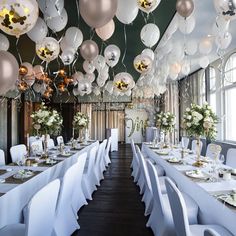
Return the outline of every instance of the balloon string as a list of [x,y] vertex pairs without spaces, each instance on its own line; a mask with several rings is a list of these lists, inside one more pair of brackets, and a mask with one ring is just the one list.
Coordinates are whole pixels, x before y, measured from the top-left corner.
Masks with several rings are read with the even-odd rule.
[[36,57],[36,54],[35,54],[32,60],[31,64],[33,65],[35,61]]
[[78,0],[76,0],[77,16],[78,16],[78,29],[79,27],[80,16],[79,5]]
[[104,42],[106,41],[102,41],[100,52],[100,55],[102,55],[104,46],[108,45]]
[[72,64],[72,69],[75,73],[76,71],[76,69],[75,65],[79,57],[78,53],[76,53],[75,56],[74,62]]
[[127,48],[127,37],[126,30],[126,26],[124,23],[124,38],[125,48],[124,53],[122,59],[122,64],[124,67],[126,72],[127,72],[127,68],[124,62],[125,56],[126,58]]
[[17,38],[16,43],[16,49],[20,63],[21,64],[22,64],[22,60],[18,47],[19,39],[21,38]]
[[90,39],[91,41],[94,36],[95,32],[95,30],[93,28],[90,28]]
[[152,11],[151,13],[150,13],[153,19],[153,23],[156,24],[156,20],[154,15]]
[[147,24],[147,20],[142,10],[141,12],[142,16],[144,20],[145,24]]

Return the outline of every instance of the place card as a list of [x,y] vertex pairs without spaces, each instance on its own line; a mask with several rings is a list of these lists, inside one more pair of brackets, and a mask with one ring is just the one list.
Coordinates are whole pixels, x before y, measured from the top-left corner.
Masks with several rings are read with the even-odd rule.
[[14,178],[14,175],[11,176],[5,179],[5,183],[12,184],[21,184],[28,181],[29,180],[37,175],[41,173],[41,171],[34,171],[32,176],[31,176],[27,178],[18,179]]

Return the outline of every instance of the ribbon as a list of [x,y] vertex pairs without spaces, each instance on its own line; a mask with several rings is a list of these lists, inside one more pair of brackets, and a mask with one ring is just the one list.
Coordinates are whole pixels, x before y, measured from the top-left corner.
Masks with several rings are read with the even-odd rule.
[[124,23],[124,49],[125,47],[124,53],[122,59],[122,65],[124,66],[125,70],[125,72],[127,72],[127,68],[125,64],[124,65],[124,60],[126,56],[127,50],[127,37],[126,30],[126,26]]
[[17,37],[16,44],[16,49],[20,63],[21,64],[22,64],[22,60],[18,47],[18,45],[20,37],[18,39]]

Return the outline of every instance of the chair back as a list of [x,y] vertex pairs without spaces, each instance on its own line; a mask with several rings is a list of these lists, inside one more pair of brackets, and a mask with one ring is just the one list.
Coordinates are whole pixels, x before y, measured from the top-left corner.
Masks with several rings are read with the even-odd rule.
[[184,137],[184,135],[181,139],[181,143],[185,149],[187,149],[189,145],[189,138],[188,137]]
[[97,146],[95,146],[91,148],[89,152],[88,159],[88,164],[87,173],[89,176],[91,172],[92,172],[95,165],[95,162],[97,150]]
[[[192,140],[192,143],[191,150],[195,153],[199,152],[198,151],[198,143],[197,145],[198,140]],[[202,150],[203,144],[201,140],[199,140],[200,144],[199,142],[200,150],[199,149],[200,153],[199,151],[200,155]]]
[[208,157],[212,159],[219,158],[219,156],[221,152],[222,149],[221,146],[213,143],[209,143],[211,144],[208,144],[206,152],[206,157]]
[[40,139],[37,140],[31,143],[30,148],[31,154],[36,155],[36,153],[40,152],[39,153],[43,152],[43,147],[42,140]]
[[204,234],[204,236],[219,236],[221,235],[214,230],[209,228],[210,229],[205,229]]
[[23,160],[27,152],[26,147],[24,144],[19,144],[21,145],[16,145],[11,147],[10,150],[11,158],[13,163]]
[[58,136],[57,139],[57,145],[64,144],[64,140],[62,136]]
[[167,177],[165,180],[167,192],[170,204],[174,222],[176,233],[179,236],[187,236],[191,235],[189,227],[189,223],[187,213],[186,205],[183,197],[181,193],[172,181]]
[[[78,161],[69,168],[67,170],[63,178],[60,191],[57,207],[56,211],[58,215],[59,214],[63,214],[63,209],[70,207],[71,207],[70,203],[73,195],[75,186],[77,185],[77,181],[80,176],[83,172],[86,160],[87,154],[86,152],[84,156],[83,154],[79,156]],[[79,176],[78,174],[79,172]]]
[[27,210],[28,212],[27,217],[25,221],[26,227],[26,236],[30,236],[35,235],[33,236],[51,235],[53,230],[54,222],[55,212],[60,185],[60,183],[59,179],[56,179],[48,184],[40,190],[33,196],[31,200],[27,206]]
[[7,164],[5,162],[5,155],[4,151],[0,149],[0,166],[3,165]]
[[139,158],[138,158],[135,146],[135,144],[132,138],[131,141],[131,146],[133,154],[133,157],[139,166]]
[[104,140],[103,141],[103,145],[102,154],[100,162],[100,166],[101,170],[105,170],[106,169],[105,166],[105,157],[106,147],[108,140],[106,139]]
[[236,148],[230,148],[229,150],[228,148],[226,159],[226,165],[227,165],[233,168],[236,168]]
[[150,178],[150,180],[152,188],[154,203],[157,209],[158,214],[159,212],[160,217],[163,217],[165,209],[163,207],[163,199],[162,195],[161,188],[157,171],[153,164],[150,160],[147,160],[147,166]]
[[31,147],[32,142],[36,141],[40,138],[36,136],[30,136],[29,139],[29,144]]
[[137,153],[139,160],[139,161],[142,171],[146,185],[149,189],[152,194],[152,189],[149,175],[147,167],[146,162],[141,152],[139,147],[138,146],[137,144],[136,147]]
[[109,139],[108,139],[105,151],[105,156],[108,156],[109,154],[110,149],[111,145],[111,141],[112,139],[110,136]]
[[50,138],[49,140],[48,138],[47,145],[48,149],[51,149],[55,147],[55,145],[54,140]]

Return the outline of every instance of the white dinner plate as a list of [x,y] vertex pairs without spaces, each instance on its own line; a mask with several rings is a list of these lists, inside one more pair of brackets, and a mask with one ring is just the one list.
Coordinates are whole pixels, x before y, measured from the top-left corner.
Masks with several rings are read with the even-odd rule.
[[192,178],[201,179],[206,179],[209,177],[201,171],[198,171],[194,170],[192,171],[187,171],[184,173],[188,176]]
[[164,151],[158,150],[154,152],[157,153],[159,155],[169,155],[169,152],[168,151]]
[[231,195],[220,195],[222,196],[218,196],[217,198],[230,205],[234,207],[236,207],[236,202]]
[[33,172],[31,171],[25,171],[23,172],[19,172],[13,175],[13,178],[18,179],[23,179],[28,178],[32,176],[33,176]]
[[173,158],[166,160],[170,163],[182,163],[182,160],[176,158]]

